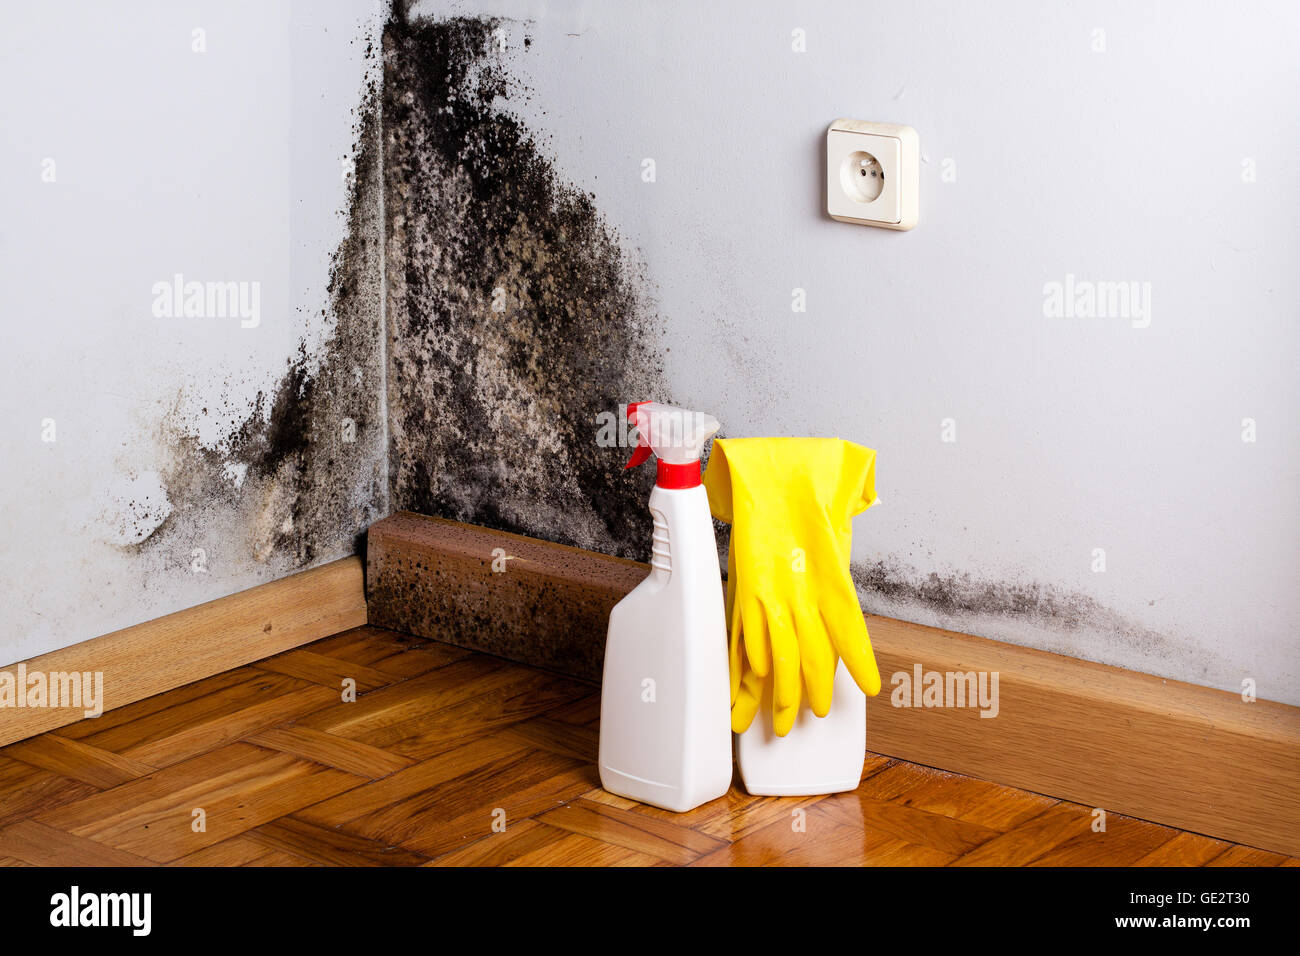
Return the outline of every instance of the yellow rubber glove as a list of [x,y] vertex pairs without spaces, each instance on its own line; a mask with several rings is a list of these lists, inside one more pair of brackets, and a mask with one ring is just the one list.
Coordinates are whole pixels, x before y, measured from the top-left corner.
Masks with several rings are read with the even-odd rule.
[[853,517],[875,504],[875,451],[840,439],[804,438],[715,439],[704,481],[713,516],[731,525],[726,602],[728,620],[733,732],[744,733],[757,711],[765,678],[772,677],[775,733],[784,737],[792,727],[801,703],[801,683],[817,717],[829,713],[835,672],[840,658],[862,691],[872,697],[880,691],[880,677],[849,568]]

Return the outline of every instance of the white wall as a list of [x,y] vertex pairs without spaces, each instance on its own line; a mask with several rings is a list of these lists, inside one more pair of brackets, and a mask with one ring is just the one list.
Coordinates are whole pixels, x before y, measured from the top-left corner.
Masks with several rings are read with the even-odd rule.
[[[353,149],[355,116],[367,68],[364,39],[375,32],[380,4],[336,1],[84,3],[8,4],[0,16],[0,83],[5,89],[0,129],[0,284],[5,289],[3,371],[0,375],[0,441],[3,550],[0,554],[0,664],[18,660],[250,586],[284,571],[282,563],[251,558],[240,535],[217,519],[197,538],[144,554],[136,545],[169,516],[171,504],[160,480],[163,424],[182,420],[208,448],[218,445],[258,391],[272,388],[301,339],[315,344],[328,330],[326,283],[330,256],[343,234],[346,191],[340,160]],[[260,283],[260,322],[244,329],[239,318],[160,318],[154,315],[152,285],[179,272],[189,279]],[[190,551],[203,546],[207,571],[194,573]],[[43,441],[43,420],[54,419],[54,442]],[[351,550],[351,532],[345,532],[334,557]],[[54,161],[54,181],[43,181],[47,158]],[[198,28],[207,51],[194,51]]]
[[[516,104],[569,178],[588,191],[654,280],[675,397],[720,416],[727,434],[836,434],[878,448],[881,506],[858,520],[854,560],[893,588],[862,591],[868,609],[1229,689],[1253,677],[1260,696],[1300,704],[1295,645],[1300,387],[1289,367],[1297,347],[1298,184],[1288,167],[1299,151],[1297,8],[1276,4],[947,3],[557,2],[429,2],[420,11],[505,14],[512,55],[532,94]],[[352,148],[375,4],[283,2],[9,5],[0,26],[0,179],[4,346],[0,382],[2,660],[11,662],[248,586],[285,571],[285,564],[220,552],[240,536],[216,517],[204,533],[210,571],[192,574],[186,541],[165,555],[133,547],[168,511],[156,479],[160,427],[178,414],[213,448],[257,391],[271,388],[300,340],[323,341],[329,256],[344,234],[341,160]],[[905,235],[831,222],[823,213],[822,137],[835,116],[908,123],[921,132],[921,224]],[[179,271],[190,277],[261,282],[261,324],[154,318],[151,285]],[[1044,317],[1043,284],[1066,277],[1151,283],[1151,322]],[[808,312],[791,312],[792,289],[806,289]],[[193,28],[206,29],[207,53],[191,52]],[[1257,421],[1258,441],[1242,442],[1242,419]],[[41,441],[43,419],[56,420],[57,442]],[[655,159],[657,181],[642,182],[642,159]],[[806,30],[806,53],[790,49],[794,29]],[[940,441],[946,418],[956,421],[957,442]],[[56,182],[41,181],[44,159],[56,161]],[[1105,549],[1106,572],[1092,571],[1095,548]],[[1258,179],[1243,183],[1242,161],[1252,160]]]
[[[1260,696],[1300,704],[1296,637],[1300,385],[1291,367],[1296,354],[1300,187],[1289,169],[1300,148],[1300,60],[1294,51],[1300,8],[1282,3],[883,3],[848,0],[803,4],[680,1],[636,4],[516,2],[430,3],[417,9],[502,14],[532,97],[513,106],[545,134],[548,149],[645,260],[670,329],[668,366],[678,397],[719,416],[728,435],[837,434],[877,448],[881,505],[856,523],[855,561],[880,561],[905,594],[934,589],[939,599],[899,600],[864,591],[863,604],[877,611],[1232,690],[1253,677]],[[825,217],[821,144],[826,125],[837,116],[910,124],[920,132],[923,154],[920,226],[907,234],[840,224]],[[1044,317],[1044,284],[1066,278],[1150,282],[1152,322]],[[806,289],[808,313],[792,314],[792,289]],[[957,442],[940,442],[942,419],[956,420]],[[1257,421],[1258,441],[1242,442],[1242,419]],[[806,53],[792,51],[793,29],[806,30]],[[644,158],[656,161],[656,182],[641,181]],[[1106,572],[1093,572],[1094,548],[1105,549]],[[1242,182],[1244,160],[1253,160],[1258,181]],[[941,181],[946,159],[955,162],[956,181]],[[1029,595],[1037,611],[1014,610]]]

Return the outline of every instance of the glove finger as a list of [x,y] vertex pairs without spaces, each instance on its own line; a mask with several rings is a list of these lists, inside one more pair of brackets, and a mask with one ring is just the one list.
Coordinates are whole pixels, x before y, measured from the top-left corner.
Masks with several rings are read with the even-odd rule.
[[742,675],[747,666],[743,642],[743,625],[738,603],[729,608],[728,619],[729,623],[728,648],[731,704],[735,704],[740,688]]
[[785,736],[793,726],[801,700],[801,682],[799,649],[789,609],[781,604],[765,605],[766,619],[772,653],[773,706],[774,728],[777,736]]
[[881,681],[864,618],[854,592],[850,597],[842,597],[824,602],[821,608],[821,615],[834,647],[860,689],[868,696],[875,696],[880,691]]
[[743,639],[746,656],[750,666],[759,677],[766,677],[771,671],[771,655],[768,643],[768,634],[761,603],[756,598],[744,599],[737,595],[737,604],[740,609]]
[[729,646],[728,650],[729,660],[730,698],[733,706],[737,698],[741,682],[742,670],[745,666],[742,641],[739,624],[738,622],[729,638]]
[[727,563],[727,572],[725,598],[725,611],[728,622],[736,623],[733,615],[736,611],[737,603],[736,598],[738,578],[736,567],[736,549],[733,544],[734,533],[729,539]]
[[800,666],[804,683],[813,712],[819,717],[825,717],[830,711],[835,671],[838,660],[822,618],[816,609],[804,606],[795,609],[795,627],[799,650]]
[[846,520],[861,513],[879,502],[875,489],[876,451],[848,441],[840,441],[842,460],[839,478],[840,485],[837,497],[844,502],[843,514]]
[[736,733],[743,733],[748,730],[759,708],[762,695],[763,679],[757,676],[752,669],[746,667],[740,681],[739,691],[731,709],[731,730]]

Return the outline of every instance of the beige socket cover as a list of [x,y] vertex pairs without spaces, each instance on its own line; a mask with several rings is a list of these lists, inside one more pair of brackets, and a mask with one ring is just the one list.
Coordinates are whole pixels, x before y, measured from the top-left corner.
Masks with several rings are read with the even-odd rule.
[[919,208],[919,135],[912,127],[840,118],[828,127],[826,144],[827,186],[827,212],[834,220],[898,230],[911,230],[917,223]]

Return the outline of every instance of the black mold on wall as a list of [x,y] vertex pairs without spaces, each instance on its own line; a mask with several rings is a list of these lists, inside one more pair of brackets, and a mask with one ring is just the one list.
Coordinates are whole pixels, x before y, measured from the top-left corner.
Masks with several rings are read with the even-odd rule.
[[1078,638],[1105,635],[1105,648],[1129,647],[1151,662],[1197,662],[1202,676],[1227,666],[1224,659],[1191,642],[1141,625],[1087,594],[1036,581],[996,581],[980,578],[967,572],[924,572],[892,559],[853,564],[851,572],[865,611],[913,621],[932,616],[930,623],[970,633],[989,634],[989,624],[999,620],[1014,621],[1017,643],[1032,630],[1038,632],[1032,646],[1059,653],[1088,657],[1086,647],[1096,643]]
[[951,574],[904,572],[885,561],[876,561],[852,566],[853,579],[858,588],[890,600],[922,603],[942,614],[1034,615],[1067,627],[1076,627],[1100,610],[1098,603],[1087,595],[1065,593],[1048,585],[980,581],[965,573]]
[[[566,182],[530,131],[505,105],[527,94],[510,57],[525,57],[528,40],[513,23],[481,18],[414,19],[399,0],[383,35],[383,123],[390,493],[393,506],[645,560],[650,534],[645,502],[653,478],[621,472],[629,450],[597,445],[597,416],[641,397],[669,400],[661,363],[666,348],[643,268],[596,209],[596,197]],[[969,574],[921,572],[900,561],[882,560],[852,568],[865,608],[979,633],[992,623],[1012,622],[1012,633],[1036,633],[1038,647],[1075,654],[1104,634],[1103,647],[1132,647],[1154,662],[1195,655],[1204,672],[1221,665],[1197,646],[1137,624],[1086,594],[1034,581],[990,581]],[[715,522],[723,565],[729,529]]]
[[[166,460],[160,471],[171,514],[134,544],[124,546],[156,566],[186,562],[196,546],[214,563],[283,572],[352,552],[363,529],[390,511],[405,508],[631,557],[646,557],[650,530],[644,502],[653,477],[620,471],[630,450],[599,445],[600,413],[615,414],[621,402],[665,396],[645,275],[595,209],[593,197],[562,180],[528,129],[501,104],[528,92],[512,75],[499,39],[507,25],[492,19],[412,20],[399,2],[384,31],[382,85],[368,90],[358,116],[347,233],[330,266],[329,337],[316,349],[302,343],[275,385],[242,407],[203,408],[197,415],[180,400],[159,429]],[[219,423],[227,437],[214,445],[198,438],[203,423]]]
[[[597,211],[594,197],[564,180],[530,131],[504,104],[528,94],[511,69],[510,56],[525,55],[528,37],[500,46],[515,26],[495,19],[415,20],[398,1],[382,36],[382,86],[370,90],[357,123],[356,171],[348,211],[348,230],[330,268],[331,335],[317,351],[301,346],[277,383],[246,408],[203,409],[204,418],[226,422],[229,438],[214,447],[199,442],[197,423],[176,412],[166,417],[160,437],[170,455],[162,473],[171,515],[153,529],[154,502],[129,506],[123,534],[144,539],[125,547],[159,564],[187,560],[196,543],[209,549],[208,559],[288,570],[347,553],[368,524],[397,508],[432,514],[628,557],[648,557],[650,471],[622,472],[629,450],[598,445],[599,417],[642,397],[671,400],[663,380],[661,330],[644,270]],[[1041,583],[981,580],[969,574],[922,572],[890,559],[852,568],[865,609],[981,633],[980,622],[1002,619],[1051,635],[1049,649],[1072,653],[1075,635],[1099,632],[1156,660],[1195,654],[1204,671],[1222,665],[1197,647],[1130,622],[1092,597]],[[715,522],[724,567],[729,529]]]
[[648,555],[649,517],[644,506],[652,477],[621,473],[629,450],[598,445],[598,417],[629,401],[653,397],[664,401],[657,319],[647,304],[646,278],[594,206],[593,197],[563,180],[528,129],[501,104],[528,92],[512,76],[499,40],[508,25],[493,19],[413,20],[399,2],[384,33],[383,109],[387,262],[389,455],[393,506],[630,557]]
[[160,436],[168,455],[161,475],[172,509],[170,517],[134,548],[157,558],[190,561],[190,544],[204,548],[204,561],[290,570],[355,551],[357,535],[386,512],[387,492],[384,470],[385,427],[382,394],[382,233],[378,90],[371,88],[354,126],[357,138],[346,235],[332,259],[328,289],[331,306],[319,317],[331,325],[324,344],[311,352],[302,343],[273,389],[259,393],[247,408],[202,408],[203,419],[224,422],[228,437],[213,447],[199,442],[198,422],[175,410],[165,418]]

